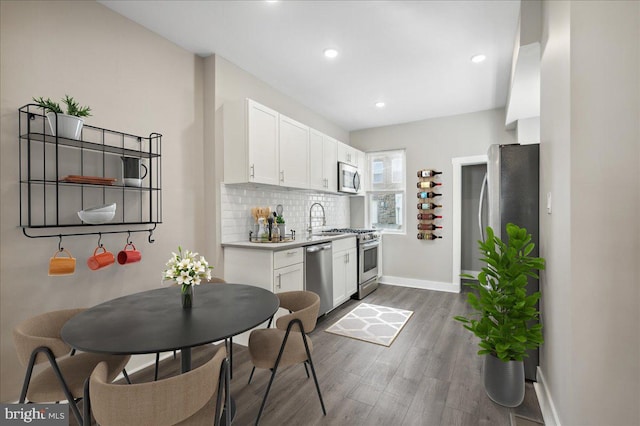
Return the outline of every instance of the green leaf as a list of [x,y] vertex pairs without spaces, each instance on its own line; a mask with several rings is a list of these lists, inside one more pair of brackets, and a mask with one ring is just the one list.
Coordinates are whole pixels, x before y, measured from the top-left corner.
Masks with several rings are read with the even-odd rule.
[[485,265],[473,283],[466,283],[472,291],[467,294],[467,303],[475,312],[469,317],[453,317],[480,339],[478,354],[493,354],[503,361],[514,360],[522,360],[526,355],[526,350],[538,347],[543,342],[542,325],[536,322],[540,315],[536,306],[540,298],[540,292],[528,295],[526,290],[528,277],[537,277],[537,271],[545,269],[545,259],[529,256],[535,249],[531,236],[525,229],[511,223],[506,226],[508,238],[505,242],[498,238],[490,227],[487,228],[486,239],[478,242],[480,258]]

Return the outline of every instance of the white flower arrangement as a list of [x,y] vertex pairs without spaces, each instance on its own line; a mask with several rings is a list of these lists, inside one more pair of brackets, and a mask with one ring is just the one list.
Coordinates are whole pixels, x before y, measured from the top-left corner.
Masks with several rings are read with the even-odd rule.
[[210,270],[214,268],[209,265],[205,258],[197,253],[187,250],[183,251],[179,245],[178,253],[172,252],[172,257],[166,264],[167,268],[164,273],[163,280],[171,280],[182,286],[183,290],[187,287],[193,285],[199,285],[203,279],[211,280],[211,274]]

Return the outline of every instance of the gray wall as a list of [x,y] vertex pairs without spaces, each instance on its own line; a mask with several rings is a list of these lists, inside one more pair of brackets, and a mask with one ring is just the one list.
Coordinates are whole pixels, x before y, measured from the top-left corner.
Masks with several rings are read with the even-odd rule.
[[[203,111],[202,106],[203,60],[93,1],[1,1],[0,6],[0,82],[1,102],[0,183],[2,195],[0,222],[1,229],[0,286],[0,401],[17,401],[25,369],[18,363],[10,332],[23,319],[46,311],[94,305],[116,297],[162,286],[161,274],[167,260],[178,245],[201,252],[209,259],[216,256],[203,247],[203,168],[202,151]],[[57,249],[57,239],[27,239],[18,227],[18,108],[30,102],[33,95],[59,99],[66,94],[73,96],[81,103],[92,106],[93,116],[84,120],[88,124],[141,135],[158,132],[163,134],[162,156],[163,221],[154,234],[156,242],[149,245],[144,234],[134,234],[132,238],[143,257],[140,263],[124,267],[116,264],[108,269],[92,272],[85,263],[98,242],[95,237],[76,237],[64,239],[63,244],[77,259],[76,274],[71,276],[51,277],[47,275],[48,260]],[[106,235],[102,241],[109,250],[117,252],[124,246],[126,235]],[[145,357],[133,357],[132,366],[143,362]],[[72,200],[62,199],[62,204]]]
[[[640,176],[638,166],[640,159],[640,2],[606,1],[575,2],[545,1],[543,5],[543,28],[541,82],[541,255],[547,259],[547,270],[541,274],[542,306],[545,343],[541,349],[542,384],[556,409],[558,419],[562,425],[640,425],[640,268]],[[552,214],[546,214],[546,193],[552,193]]]
[[[492,110],[357,131],[351,133],[351,144],[364,152],[406,148],[407,186],[407,231],[405,235],[389,234],[384,236],[384,250],[383,267],[384,275],[393,277],[452,285],[452,218],[451,214],[452,204],[452,158],[485,154],[489,145],[496,143],[515,143],[515,132],[506,130],[504,125],[505,113],[503,109]],[[433,241],[417,241],[416,195],[417,169],[432,168],[443,172],[440,181],[444,183],[437,190],[444,195],[437,202],[444,205],[440,211],[444,217],[441,221],[444,228],[438,232],[444,239]]]
[[[478,223],[478,209],[480,198],[480,194],[484,177],[487,169],[486,165],[471,165],[462,167],[462,174],[461,178],[462,182],[461,219],[461,269],[464,271],[474,271],[474,273],[481,270],[483,264],[480,260],[480,255],[477,241],[482,239]],[[485,191],[482,226],[486,227],[488,223],[488,209],[486,191]]]

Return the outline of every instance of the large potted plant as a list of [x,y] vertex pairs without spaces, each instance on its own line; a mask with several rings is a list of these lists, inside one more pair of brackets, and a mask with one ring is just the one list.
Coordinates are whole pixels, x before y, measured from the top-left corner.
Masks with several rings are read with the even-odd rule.
[[[537,307],[540,293],[527,294],[527,285],[528,277],[537,277],[537,271],[545,269],[545,259],[530,256],[534,246],[526,229],[510,223],[506,227],[508,238],[507,243],[496,237],[491,227],[487,227],[487,237],[485,241],[479,241],[479,249],[483,256],[482,261],[487,263],[475,280],[466,284],[472,289],[467,295],[467,302],[476,312],[468,317],[456,316],[456,320],[461,322],[480,339],[478,355],[484,355],[483,378],[487,394],[493,401],[505,406],[512,407],[520,405],[524,398],[525,381],[523,360],[527,355],[527,350],[537,348],[543,343],[542,326],[539,322],[539,311]],[[464,274],[463,277],[474,279],[472,275]]]
[[82,117],[86,117],[91,115],[91,108],[87,106],[81,106],[71,97],[66,94],[62,101],[66,106],[66,115],[63,111],[59,104],[49,98],[43,100],[43,97],[33,98],[37,105],[44,109],[48,120],[52,135],[65,138],[79,140],[81,133],[84,121]]

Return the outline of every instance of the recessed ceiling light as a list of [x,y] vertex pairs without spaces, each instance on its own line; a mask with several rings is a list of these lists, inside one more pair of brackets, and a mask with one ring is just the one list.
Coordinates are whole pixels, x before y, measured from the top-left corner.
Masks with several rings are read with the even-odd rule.
[[338,55],[338,51],[336,49],[330,48],[328,48],[324,50],[324,56],[328,58],[334,58]]
[[375,103],[375,105],[377,108],[381,108],[385,107],[385,102],[379,101]]
[[486,55],[482,54],[478,54],[471,57],[471,61],[475,63],[479,63],[483,62],[486,58]]

